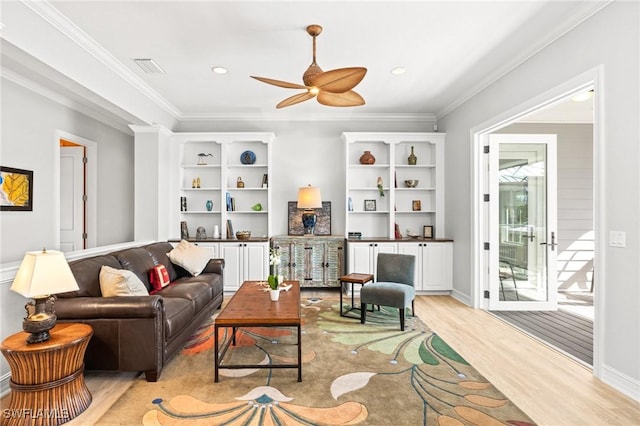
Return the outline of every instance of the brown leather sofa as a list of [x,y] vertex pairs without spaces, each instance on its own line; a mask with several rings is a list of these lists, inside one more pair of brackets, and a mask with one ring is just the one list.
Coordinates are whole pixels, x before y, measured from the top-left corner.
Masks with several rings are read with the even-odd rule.
[[[167,254],[173,247],[169,242],[159,242],[143,246],[91,257],[69,262],[79,287],[78,291],[58,295],[55,305],[55,311],[59,322],[77,322],[92,325],[94,333],[85,355],[85,369],[91,370],[144,371],[147,382],[157,381],[163,368],[184,345],[195,330],[221,306],[223,299],[223,279],[224,259],[211,259],[201,274],[195,277],[169,260]],[[171,283],[154,294],[146,296],[102,297],[99,279],[100,269],[104,264],[116,269],[126,269],[135,273],[149,291],[153,290],[149,278],[149,270],[160,263],[166,267]]]

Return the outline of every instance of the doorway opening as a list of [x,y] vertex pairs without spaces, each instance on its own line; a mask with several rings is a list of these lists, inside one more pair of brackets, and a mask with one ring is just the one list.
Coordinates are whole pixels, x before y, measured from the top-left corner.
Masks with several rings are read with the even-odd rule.
[[97,239],[97,143],[62,131],[57,131],[55,141],[56,145],[55,154],[55,172],[56,178],[54,187],[57,194],[56,201],[58,205],[56,209],[56,238],[59,249],[64,252],[71,252],[96,247]]
[[[557,279],[557,289],[560,311],[587,317],[592,327],[587,330],[591,346],[590,362],[582,360],[586,364],[591,364],[595,375],[600,376],[599,357],[601,297],[606,290],[595,285],[594,270],[604,269],[604,259],[598,257],[603,239],[598,206],[602,195],[599,191],[599,154],[603,149],[601,135],[602,129],[598,122],[601,98],[598,69],[594,69],[472,130],[474,149],[474,222],[475,226],[474,239],[477,243],[474,249],[474,306],[489,310],[497,309],[485,297],[493,292],[503,293],[499,298],[517,306],[518,296],[526,296],[524,292],[517,292],[516,287],[527,284],[527,258],[513,250],[511,258],[518,265],[503,275],[500,271],[500,246],[491,244],[493,250],[485,250],[492,234],[501,223],[491,223],[489,203],[482,202],[490,192],[489,161],[482,148],[489,143],[489,135],[502,133],[557,134],[559,158],[575,162],[568,167],[564,164],[559,167],[560,180],[570,181],[574,188],[558,185],[558,229],[554,236],[548,234],[542,244],[552,243],[556,248],[557,266],[551,271]],[[546,113],[571,103],[571,97],[582,93],[599,94],[591,99],[591,122],[578,123],[573,119],[562,121],[541,118]],[[564,142],[567,131],[580,134],[583,145],[577,147],[574,141]],[[554,312],[532,312],[525,299],[521,306],[532,315],[553,316]],[[561,328],[558,332],[565,336],[571,326],[567,319],[559,320]],[[521,228],[520,235],[513,235],[512,245],[528,236]],[[548,341],[546,343],[572,355],[564,348],[560,348],[558,342]],[[530,318],[524,318],[517,327],[525,330],[522,324],[535,322]],[[516,307],[510,308],[512,316],[524,316]],[[571,197],[578,193],[583,195],[579,202]],[[511,195],[523,195],[522,186]],[[586,163],[588,171],[580,170]],[[494,194],[490,194],[490,199],[494,201]],[[535,336],[530,330],[525,331]]]

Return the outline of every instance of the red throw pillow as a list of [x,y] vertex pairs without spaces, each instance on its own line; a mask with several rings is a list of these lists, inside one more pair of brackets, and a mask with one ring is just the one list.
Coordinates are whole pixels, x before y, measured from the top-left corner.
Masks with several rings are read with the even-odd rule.
[[150,282],[155,291],[160,290],[165,287],[170,283],[169,276],[165,266],[161,264],[156,266],[150,270],[149,275],[150,273]]

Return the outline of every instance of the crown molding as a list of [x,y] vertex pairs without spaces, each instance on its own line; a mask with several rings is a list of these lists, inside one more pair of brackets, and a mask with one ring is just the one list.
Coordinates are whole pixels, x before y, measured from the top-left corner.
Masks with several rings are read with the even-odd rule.
[[554,32],[549,34],[530,49],[522,52],[522,54],[500,67],[497,67],[495,72],[490,75],[467,92],[436,113],[437,119],[441,119],[486,89],[556,41],[568,33],[607,6],[616,0],[607,0],[602,2],[597,1],[589,2],[585,2],[583,9],[575,14],[573,19],[568,21]]
[[214,113],[192,114],[183,114],[178,117],[179,121],[184,123],[191,122],[242,121],[269,121],[273,122],[310,121],[325,121],[338,122],[342,121],[385,122],[436,122],[436,115],[431,113],[360,113],[356,112],[342,113],[320,113],[292,114],[273,111],[275,112],[241,113]]
[[61,13],[52,5],[47,1],[22,0],[23,3],[68,38],[74,42],[90,55],[106,66],[111,71],[142,94],[175,119],[179,117],[181,113],[176,107],[147,84],[138,76],[124,65],[74,23]]
[[0,78],[11,82],[39,95],[102,123],[114,129],[129,135],[134,135],[128,126],[128,122],[124,119],[120,120],[111,118],[85,105],[40,84],[4,67],[0,67]]

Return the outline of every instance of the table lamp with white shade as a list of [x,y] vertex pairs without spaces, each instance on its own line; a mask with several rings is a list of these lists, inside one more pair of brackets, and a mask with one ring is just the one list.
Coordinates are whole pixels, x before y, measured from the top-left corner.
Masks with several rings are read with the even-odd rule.
[[317,215],[313,209],[320,208],[322,207],[322,202],[320,190],[321,189],[310,186],[299,188],[298,193],[297,208],[301,209],[305,209],[302,215],[302,221],[304,228],[304,235],[314,235],[315,226],[317,221]]
[[26,253],[15,277],[10,290],[35,300],[24,305],[28,315],[23,322],[23,328],[25,332],[31,333],[27,339],[27,343],[38,343],[46,341],[50,338],[49,330],[54,327],[57,319],[53,307],[53,294],[63,293],[71,291],[79,290],[76,280],[63,253],[59,251],[42,249],[42,251],[34,251]]

